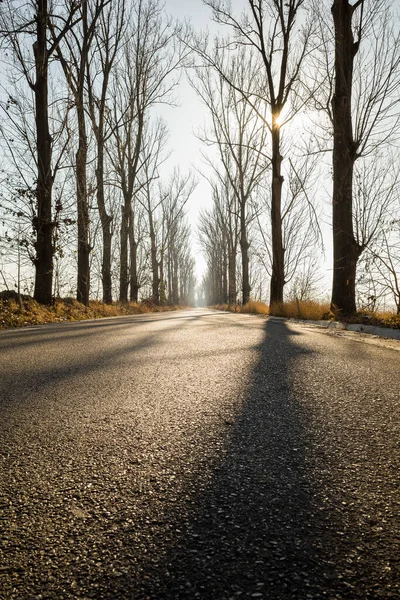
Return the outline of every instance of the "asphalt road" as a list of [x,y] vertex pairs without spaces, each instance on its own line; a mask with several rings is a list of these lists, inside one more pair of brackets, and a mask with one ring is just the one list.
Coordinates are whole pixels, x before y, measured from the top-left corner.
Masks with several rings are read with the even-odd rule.
[[47,326],[0,332],[0,599],[146,599],[153,600],[255,598],[270,600],[347,599],[400,599],[400,516],[399,461],[400,342],[384,343],[352,335],[248,316],[196,309],[186,311]]

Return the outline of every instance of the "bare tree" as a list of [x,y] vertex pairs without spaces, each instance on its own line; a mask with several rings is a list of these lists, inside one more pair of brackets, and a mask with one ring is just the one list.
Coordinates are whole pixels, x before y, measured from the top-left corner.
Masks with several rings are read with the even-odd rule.
[[209,68],[196,70],[197,78],[191,82],[209,110],[212,123],[212,132],[199,136],[208,145],[216,146],[222,167],[218,167],[213,159],[208,160],[221,184],[228,180],[230,188],[235,197],[240,228],[240,243],[242,263],[242,300],[245,305],[250,299],[249,252],[248,228],[251,217],[249,213],[249,201],[263,178],[270,164],[270,160],[263,151],[267,142],[268,132],[265,121],[257,115],[262,113],[264,102],[257,98],[251,107],[243,98],[238,89],[246,89],[249,85],[249,79],[254,69],[251,57],[242,51],[232,63],[229,85],[220,74],[215,75]]
[[185,207],[197,184],[191,174],[182,175],[179,169],[175,168],[168,182],[160,188],[160,195],[163,199],[161,206],[162,211],[161,224],[159,272],[160,272],[160,300],[164,301],[168,298],[169,304],[179,304],[179,274],[182,256],[181,251],[187,242],[191,231],[185,220]]
[[367,297],[367,307],[373,310],[377,307],[381,298],[391,297],[397,308],[399,303],[400,240],[400,205],[399,201],[400,185],[400,170],[395,156],[385,152],[378,156],[373,156],[360,159],[355,165],[354,194],[354,208],[355,238],[359,246],[366,249],[360,259],[360,272],[357,278],[358,297]]
[[200,218],[198,228],[199,241],[205,255],[207,267],[207,271],[203,281],[203,286],[207,303],[212,305],[225,303],[228,301],[227,272],[227,257],[226,230],[224,220],[215,202],[211,210],[205,210],[200,213]]
[[[255,104],[258,98],[264,98],[265,108],[259,116],[264,119],[270,133],[272,174],[271,195],[272,269],[270,291],[270,305],[282,302],[285,281],[284,266],[284,246],[282,234],[282,188],[283,187],[281,133],[283,126],[297,114],[303,102],[298,94],[299,80],[303,64],[311,45],[313,22],[299,18],[308,4],[307,0],[247,0],[248,11],[239,16],[235,16],[229,3],[224,0],[205,0],[205,4],[212,8],[214,19],[219,23],[229,26],[233,34],[232,45],[222,39],[217,45],[212,55],[201,43],[196,43],[196,49],[220,74],[230,85],[239,91],[247,102],[257,110]],[[232,81],[231,72],[224,61],[225,52],[220,49],[227,47],[234,49],[239,45],[248,47],[259,59],[249,86],[243,89]],[[267,107],[270,115],[266,120]]]
[[60,35],[57,22],[49,22],[58,58],[60,62],[75,105],[78,129],[78,146],[75,159],[78,243],[77,250],[78,267],[77,280],[77,300],[85,305],[89,304],[90,278],[90,257],[91,247],[89,239],[89,213],[87,180],[88,140],[86,124],[86,95],[85,85],[91,45],[92,46],[97,25],[104,9],[110,2],[110,0],[97,0],[89,6],[86,1],[78,5],[80,20],[79,32],[75,30],[73,35],[63,36],[62,44],[58,39]]
[[157,240],[158,229],[157,224],[157,216],[161,206],[165,199],[160,185],[156,186],[157,181],[159,177],[159,169],[168,156],[165,152],[165,148],[168,136],[168,132],[164,121],[160,119],[154,124],[153,128],[146,131],[144,135],[143,154],[143,173],[145,182],[142,191],[138,196],[138,200],[142,205],[147,215],[148,230],[150,241],[151,271],[152,287],[151,298],[155,304],[159,304],[160,300],[159,285],[160,285],[159,262],[159,248],[160,240]]
[[112,70],[120,50],[126,22],[129,16],[125,0],[118,0],[110,5],[100,13],[98,25],[94,31],[93,55],[86,62],[86,78],[88,94],[88,106],[93,131],[96,141],[96,193],[97,203],[102,229],[102,260],[101,273],[103,292],[103,302],[110,304],[112,300],[111,260],[112,256],[112,224],[113,216],[107,207],[105,185],[105,145],[112,134],[107,117],[111,108],[111,104],[108,97]]
[[[237,301],[238,292],[237,287],[237,253],[240,236],[240,230],[237,205],[237,197],[232,189],[228,176],[225,181],[212,183],[213,190],[214,202],[217,215],[217,220],[220,224],[222,228],[222,242],[227,249],[228,303],[234,305]],[[246,234],[247,232],[247,222],[246,224]]]
[[394,29],[390,3],[377,3],[370,0],[333,0],[332,11],[334,32],[330,30],[328,17],[324,14],[322,5],[317,7],[321,26],[321,39],[318,77],[328,85],[320,85],[316,105],[325,109],[331,121],[333,129],[333,173],[332,220],[334,257],[331,308],[338,316],[349,315],[356,313],[356,271],[359,258],[372,239],[370,235],[363,239],[358,236],[361,224],[357,224],[358,215],[355,211],[355,165],[357,160],[364,156],[374,156],[385,143],[393,142],[399,122],[398,95],[400,80],[400,51],[399,36]]
[[[143,178],[139,181],[138,177],[143,167],[142,160],[143,138],[146,125],[150,118],[150,111],[156,104],[173,102],[172,94],[177,82],[175,75],[185,55],[183,48],[176,40],[177,28],[172,22],[164,17],[163,6],[160,0],[136,0],[133,6],[131,28],[128,32],[123,56],[114,72],[113,85],[114,106],[113,112],[116,152],[111,156],[123,197],[123,202],[120,238],[120,300],[127,301],[129,284],[128,277],[128,249],[129,223],[133,223],[132,206],[134,200],[144,183]],[[131,272],[135,271],[135,266],[131,264]],[[134,258],[133,251],[130,258]]]
[[[323,248],[322,239],[322,234],[319,223],[320,219],[317,206],[318,193],[317,195],[318,172],[316,167],[317,161],[317,155],[310,155],[307,150],[295,141],[295,130],[286,138],[286,144],[291,146],[291,157],[285,173],[288,182],[282,195],[282,236],[285,250],[284,263],[285,284],[290,284],[308,269],[309,264],[314,263],[317,248]],[[268,200],[260,203],[256,214],[257,230],[256,234],[257,240],[255,253],[267,272],[271,271],[273,248],[272,232],[268,219],[270,212],[270,204]]]
[[[34,94],[34,106],[36,130],[35,148],[37,160],[36,209],[32,223],[35,234],[35,287],[34,296],[37,301],[49,305],[52,300],[53,262],[53,236],[54,222],[52,212],[52,191],[54,179],[52,160],[52,139],[49,115],[49,64],[59,44],[76,23],[78,5],[73,3],[66,17],[62,19],[57,35],[49,42],[49,26],[50,18],[48,0],[31,0],[23,5],[12,0],[7,0],[0,5],[0,33],[3,43],[12,51],[15,63]],[[33,47],[28,47],[28,40],[33,38]]]
[[[379,276],[379,283],[384,293],[389,293],[396,307],[397,314],[400,315],[400,256],[399,221],[393,222],[393,226],[389,232],[382,232],[379,242],[379,251],[372,249],[371,253],[374,259],[374,264]],[[396,224],[396,234],[393,230]],[[395,238],[395,241],[391,240],[391,236]]]

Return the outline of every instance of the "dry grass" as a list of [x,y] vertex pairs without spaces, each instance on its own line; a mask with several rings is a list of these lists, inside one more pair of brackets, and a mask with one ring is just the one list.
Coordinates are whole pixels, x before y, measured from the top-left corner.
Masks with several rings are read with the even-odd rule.
[[[241,313],[247,313],[263,315],[272,315],[287,318],[293,318],[305,320],[334,320],[335,316],[330,310],[329,303],[325,303],[316,301],[294,301],[296,300],[274,305],[271,309],[264,303],[252,301],[243,306],[237,305],[220,304],[213,307],[220,310]],[[358,323],[400,329],[400,316],[392,312],[371,312],[361,311],[352,319],[347,319],[346,322],[351,323]]]
[[385,311],[369,311],[363,310],[358,313],[355,317],[351,319],[345,320],[350,323],[360,323],[368,325],[376,326],[380,326],[387,327],[395,329],[400,329],[400,314],[396,314],[395,312]]
[[215,309],[239,313],[246,313],[266,315],[269,314],[269,310],[267,304],[260,302],[252,301],[243,306],[235,304],[219,304],[214,307]]
[[293,301],[275,305],[270,309],[266,303],[254,301],[251,301],[244,306],[223,304],[215,306],[214,308],[234,312],[266,315],[270,314],[275,316],[279,316],[287,318],[295,318],[317,320],[332,318],[329,314],[329,305],[324,303],[312,302],[299,302]]
[[277,304],[272,307],[270,313],[273,315],[288,318],[295,318],[307,320],[319,320],[332,319],[334,318],[330,310],[329,304],[316,301],[299,301],[293,300],[281,304]]
[[0,299],[0,329],[30,325],[101,318],[118,316],[175,310],[180,307],[162,306],[157,306],[146,301],[138,303],[115,303],[108,305],[98,301],[91,301],[88,308],[81,304],[74,299],[70,298],[56,300],[53,306],[44,306],[31,299],[26,299],[22,300],[22,307],[13,299]]

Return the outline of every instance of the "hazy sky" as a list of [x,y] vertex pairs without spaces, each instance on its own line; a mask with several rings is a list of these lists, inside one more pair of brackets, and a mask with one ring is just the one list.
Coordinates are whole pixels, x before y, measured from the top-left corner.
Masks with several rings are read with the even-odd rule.
[[[205,124],[206,116],[205,110],[194,91],[190,86],[184,74],[176,94],[179,106],[163,108],[161,112],[167,120],[171,135],[169,144],[173,153],[170,160],[170,166],[179,165],[184,172],[197,169],[207,171],[201,155],[202,143],[195,137],[195,132]],[[179,19],[189,19],[197,30],[209,28],[215,30],[217,26],[210,20],[211,10],[203,4],[202,0],[166,0],[165,5],[167,13]],[[211,202],[210,189],[208,184],[200,174],[196,174],[198,185],[188,205],[188,216],[192,226],[194,242],[194,249],[197,265],[197,276],[201,277],[206,265],[196,242],[196,234],[195,230],[199,212],[202,206],[210,206]]]

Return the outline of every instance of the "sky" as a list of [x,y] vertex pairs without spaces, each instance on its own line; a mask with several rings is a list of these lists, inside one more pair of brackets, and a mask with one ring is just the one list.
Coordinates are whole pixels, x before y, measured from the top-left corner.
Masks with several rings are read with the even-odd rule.
[[[196,174],[197,186],[187,206],[187,215],[192,227],[193,249],[196,262],[196,276],[200,282],[206,268],[206,264],[197,240],[196,229],[200,210],[204,207],[210,207],[212,203],[210,187],[201,173],[206,174],[210,172],[210,168],[206,166],[201,153],[205,150],[204,145],[197,139],[195,134],[206,124],[207,116],[204,106],[190,85],[185,75],[183,73],[176,95],[179,105],[175,107],[163,107],[161,112],[167,121],[170,132],[170,147],[172,154],[170,161],[170,166],[179,165],[184,173],[190,170]],[[226,30],[212,21],[211,17],[212,13],[211,9],[203,4],[203,0],[165,0],[165,9],[168,14],[180,20],[189,20],[196,31],[207,30],[211,33]],[[244,0],[232,0],[232,7],[237,10],[243,7]]]
[[[194,171],[198,184],[187,206],[188,213],[187,215],[192,227],[193,249],[196,262],[196,276],[200,280],[206,268],[205,261],[196,238],[196,227],[201,207],[211,206],[211,195],[209,185],[198,171],[206,172],[207,168],[201,155],[202,145],[195,134],[206,122],[206,116],[204,108],[201,102],[183,74],[176,94],[178,106],[174,107],[163,107],[161,112],[167,121],[170,132],[170,141],[169,145],[172,151],[170,165],[179,165],[184,173],[189,170]],[[210,28],[216,30],[216,25],[210,20],[211,10],[203,4],[202,0],[166,0],[165,4],[166,12],[172,16],[181,20],[188,19],[197,30]]]

